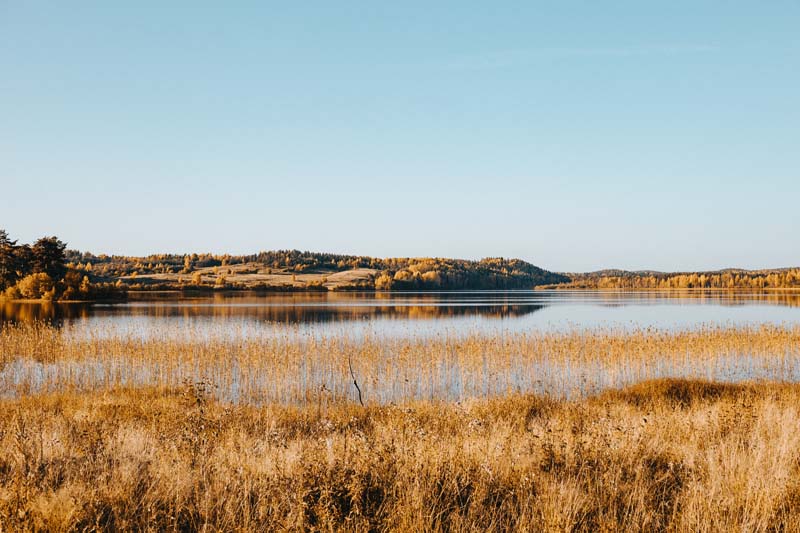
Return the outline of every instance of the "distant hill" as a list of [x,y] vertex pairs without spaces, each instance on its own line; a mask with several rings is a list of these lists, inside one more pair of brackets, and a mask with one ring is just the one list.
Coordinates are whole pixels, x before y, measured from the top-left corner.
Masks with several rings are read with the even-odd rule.
[[605,277],[616,276],[625,277],[647,275],[657,275],[664,274],[664,272],[649,270],[630,271],[619,269],[605,269],[586,273],[563,273],[571,279],[577,278],[594,277]]
[[654,271],[630,271],[610,269],[587,273],[570,273],[565,275],[571,281],[564,283],[546,285],[542,288],[569,289],[663,289],[708,288],[730,289],[737,288],[755,289],[774,288],[800,288],[800,268],[786,268],[753,270],[730,268],[725,270],[698,272],[680,272],[670,273]]
[[487,258],[477,261],[442,258],[379,258],[290,250],[280,250],[240,256],[204,254],[158,254],[142,257],[97,255],[68,250],[66,256],[69,268],[90,273],[92,277],[106,281],[120,282],[133,290],[194,289],[330,290],[371,290],[530,289],[538,285],[569,283],[570,277],[548,271],[519,259]]
[[738,288],[756,289],[773,288],[800,288],[800,268],[788,268],[751,270],[738,268],[701,272],[663,272],[652,270],[629,271],[618,269],[607,269],[585,273],[555,273],[518,259],[486,258],[478,261],[444,258],[383,258],[292,250],[265,251],[250,255],[180,254],[155,254],[143,257],[96,255],[90,253],[67,250],[66,257],[70,269],[87,273],[95,281],[116,283],[133,290],[174,290],[249,289],[276,291],[309,290],[408,290],[511,289],[547,288],[552,289],[629,289]]
[[442,258],[385,258],[293,250],[264,251],[251,255],[208,254],[154,254],[142,257],[88,253],[66,249],[66,244],[54,236],[41,238],[30,244],[19,243],[0,228],[0,296],[6,300],[28,299],[73,300],[120,299],[130,290],[207,290],[240,289],[274,291],[411,290],[518,289],[548,288],[553,289],[674,289],[695,288],[800,289],[800,268],[787,268],[752,270],[732,268],[717,271],[672,273],[649,270],[632,271],[608,269],[585,273],[558,273],[549,271],[522,260],[498,257],[473,260]]

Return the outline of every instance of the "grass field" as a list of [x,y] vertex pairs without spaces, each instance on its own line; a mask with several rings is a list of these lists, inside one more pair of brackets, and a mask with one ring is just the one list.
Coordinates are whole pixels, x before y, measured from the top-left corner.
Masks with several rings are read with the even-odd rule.
[[507,531],[796,531],[800,522],[800,387],[791,385],[724,385],[698,381],[660,380],[575,401],[520,395],[458,403],[422,402],[364,408],[349,402],[307,407],[233,406],[209,399],[202,383],[172,390],[154,388],[83,393],[57,393],[3,401],[0,407],[0,520],[4,531],[42,530],[53,531],[133,530],[152,531]]
[[[798,531],[800,526],[800,385],[780,382],[794,377],[800,355],[800,328],[704,328],[692,331],[595,331],[402,340],[283,336],[194,338],[192,331],[168,328],[147,337],[111,331],[85,336],[39,324],[4,327],[0,338],[0,531]],[[360,381],[366,405],[361,406],[354,396],[353,375]],[[667,373],[686,377],[655,379]],[[773,381],[746,381],[761,376]]]
[[245,288],[265,287],[302,289],[311,286],[323,287],[329,290],[335,290],[371,281],[378,271],[374,269],[360,268],[341,271],[332,271],[322,270],[297,273],[285,268],[270,268],[258,263],[245,263],[233,265],[199,268],[188,274],[170,273],[151,273],[132,276],[122,276],[118,278],[127,284],[140,285],[144,287],[155,284],[160,285],[166,284],[176,287],[193,283],[212,287],[220,283],[227,286],[235,286]]

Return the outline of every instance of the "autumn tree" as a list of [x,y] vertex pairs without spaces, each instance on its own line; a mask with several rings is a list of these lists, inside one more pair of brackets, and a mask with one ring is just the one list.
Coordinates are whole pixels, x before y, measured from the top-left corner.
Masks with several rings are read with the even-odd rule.
[[20,281],[17,286],[20,293],[23,298],[32,299],[53,299],[54,293],[54,284],[52,279],[47,273],[39,272],[27,276]]
[[392,288],[393,280],[392,276],[386,272],[382,272],[375,280],[374,285],[376,290],[389,290]]

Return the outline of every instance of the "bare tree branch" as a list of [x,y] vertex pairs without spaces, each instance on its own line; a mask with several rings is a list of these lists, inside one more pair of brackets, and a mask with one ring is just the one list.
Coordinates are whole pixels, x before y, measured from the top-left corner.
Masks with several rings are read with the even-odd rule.
[[353,382],[357,390],[358,394],[358,399],[361,406],[365,406],[362,399],[362,393],[355,376],[353,370],[351,360],[351,358],[348,354],[348,363],[350,374],[353,380]]

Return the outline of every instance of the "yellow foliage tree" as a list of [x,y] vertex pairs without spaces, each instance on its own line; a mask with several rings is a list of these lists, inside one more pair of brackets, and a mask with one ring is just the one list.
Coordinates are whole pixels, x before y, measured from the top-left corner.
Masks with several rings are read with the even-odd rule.
[[45,273],[36,273],[27,276],[17,283],[17,287],[22,297],[29,299],[47,299],[48,296],[54,294],[54,283],[51,277]]
[[391,276],[386,272],[382,272],[375,280],[375,290],[390,290],[393,284],[393,280]]

